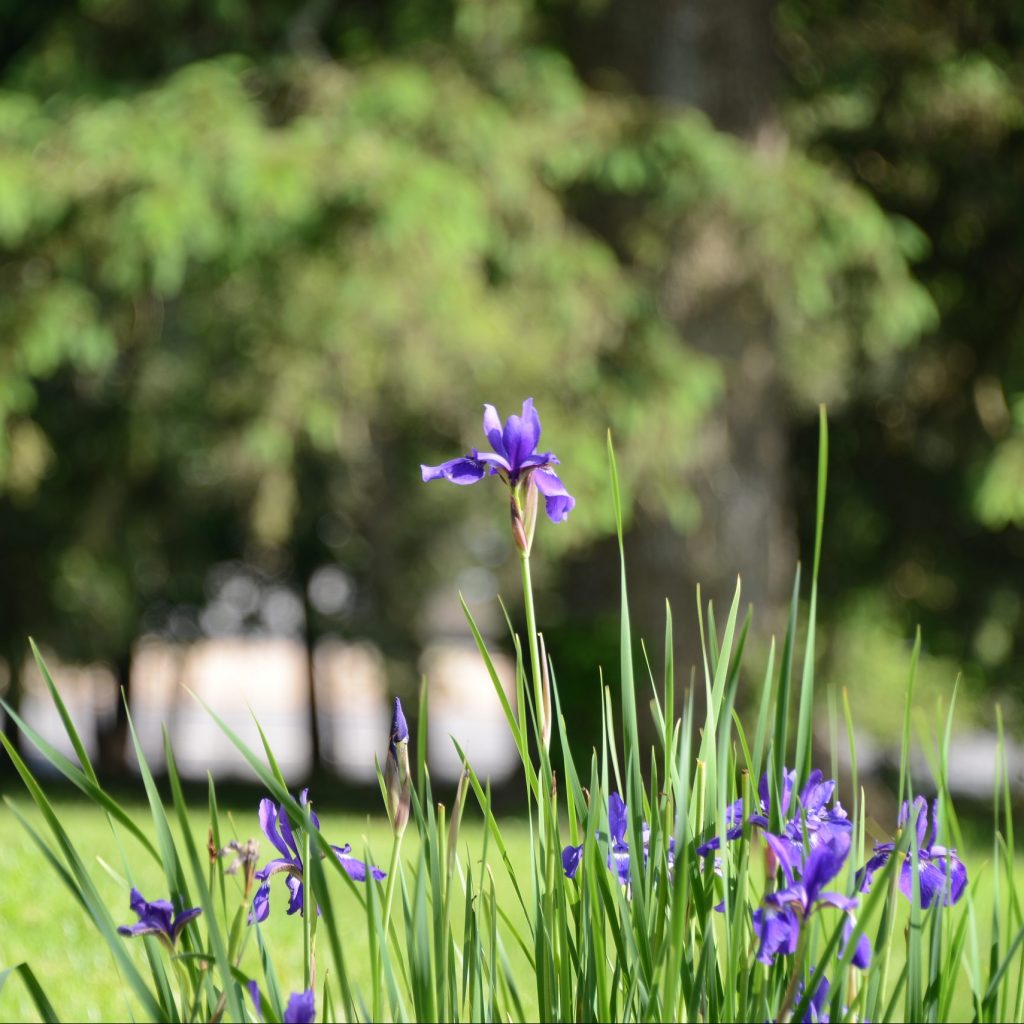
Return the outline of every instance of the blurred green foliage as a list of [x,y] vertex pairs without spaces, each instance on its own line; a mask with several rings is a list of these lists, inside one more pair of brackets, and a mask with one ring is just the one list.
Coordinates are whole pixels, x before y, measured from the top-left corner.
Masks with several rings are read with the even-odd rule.
[[[1024,19],[1019,5],[1001,0],[982,5],[908,0],[846,8],[785,0],[778,7],[779,37],[788,78],[786,117],[797,146],[863,186],[889,214],[912,221],[928,240],[913,271],[932,297],[940,319],[903,361],[898,384],[880,401],[853,403],[833,434],[839,444],[831,548],[825,558],[833,588],[858,589],[851,603],[862,603],[869,588],[881,616],[907,630],[921,621],[927,646],[965,666],[970,677],[1019,697],[1024,615],[1019,572],[1024,549],[1024,255],[1020,242],[1024,228]],[[841,604],[837,616],[849,632]]]
[[[724,391],[721,357],[684,337],[676,309],[722,300],[721,279],[743,283],[753,334],[768,322],[794,427],[821,400],[846,413],[856,448],[836,469],[841,499],[826,576],[843,585],[919,533],[873,493],[872,469],[902,443],[901,455],[937,478],[951,465],[926,446],[939,435],[961,455],[962,389],[947,369],[979,341],[978,314],[991,343],[971,371],[980,414],[1000,423],[996,448],[979,429],[948,483],[964,529],[1023,523],[1024,424],[999,405],[1003,379],[1024,390],[1019,334],[1019,181],[1020,95],[1011,51],[994,49],[995,27],[977,29],[994,46],[964,55],[927,2],[874,11],[874,34],[835,9],[785,0],[777,10],[792,99],[785,115],[795,143],[767,150],[716,130],[700,112],[590,87],[559,46],[566,24],[593,16],[592,3],[324,3],[92,0],[69,5],[5,5],[10,27],[0,52],[0,555],[12,581],[0,600],[7,652],[32,631],[71,655],[123,660],[151,607],[202,600],[205,571],[213,561],[241,557],[303,584],[318,565],[336,560],[354,574],[365,597],[355,629],[413,644],[425,585],[456,556],[467,522],[502,516],[497,501],[420,487],[416,468],[479,442],[478,409],[489,400],[505,413],[531,393],[579,503],[570,529],[546,531],[545,548],[581,546],[610,532],[603,431],[614,429],[627,500],[687,531],[703,513],[687,482],[704,418],[720,403],[745,401]],[[973,261],[991,233],[997,272],[987,277]]]

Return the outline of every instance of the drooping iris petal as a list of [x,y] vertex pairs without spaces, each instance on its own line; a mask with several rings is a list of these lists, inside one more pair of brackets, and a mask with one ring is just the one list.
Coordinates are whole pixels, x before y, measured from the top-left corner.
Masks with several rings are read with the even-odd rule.
[[249,924],[265,921],[269,915],[269,882],[264,881],[260,886],[254,896],[248,919]]
[[[947,854],[944,850],[942,854],[936,854],[937,847],[932,847],[932,862],[939,870],[943,878],[943,890],[946,894],[945,899],[945,905],[952,905],[958,902],[964,892],[967,882],[967,875],[966,866],[951,851]],[[946,891],[947,859],[949,863],[949,889]]]
[[467,457],[463,457],[450,460],[437,466],[432,467],[421,464],[422,481],[427,482],[437,479],[446,479],[453,483],[460,485],[469,485],[477,482],[484,477],[484,468],[479,460]]
[[290,997],[284,1013],[284,1024],[313,1024],[315,1017],[315,997],[312,989],[298,993],[293,993]]
[[[862,934],[859,938],[850,963],[860,969],[866,969],[870,964],[872,950],[870,942],[866,934]],[[840,959],[844,956],[855,926],[855,922],[852,917],[848,917],[844,925],[839,951]]]
[[304,891],[303,884],[300,878],[290,874],[285,881],[290,893],[289,904],[286,912],[291,916],[297,912],[303,912],[304,906]]
[[174,919],[172,927],[172,938],[175,942],[187,923],[202,914],[202,908],[191,908],[184,911]]
[[895,844],[891,843],[875,844],[873,855],[857,873],[856,878],[856,885],[860,892],[868,892],[875,873],[884,867],[895,849]]
[[791,908],[787,907],[780,910],[766,907],[757,909],[753,915],[754,930],[760,941],[756,959],[759,963],[772,964],[776,955],[790,955],[796,951],[799,938],[799,921]]
[[551,521],[557,523],[564,521],[575,506],[575,499],[568,492],[559,478],[550,470],[544,468],[534,469],[531,478],[531,482],[536,485],[539,492],[544,496],[546,513]]
[[284,804],[280,804],[278,810],[278,824],[282,838],[290,852],[291,859],[301,871],[302,864],[298,846],[292,830],[291,824],[286,811]]

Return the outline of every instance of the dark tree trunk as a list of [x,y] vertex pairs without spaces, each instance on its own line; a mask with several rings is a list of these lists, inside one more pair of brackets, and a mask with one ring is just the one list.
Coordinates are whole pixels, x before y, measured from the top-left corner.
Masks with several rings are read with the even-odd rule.
[[610,69],[624,76],[636,91],[703,110],[719,129],[753,140],[776,123],[776,99],[779,71],[774,45],[773,16],[775,0],[613,0],[606,19],[584,45],[582,60],[592,76]]
[[[20,710],[21,686],[21,658],[25,655],[21,645],[13,644],[8,647],[7,656],[9,676],[7,689],[4,698],[8,705],[16,712]],[[17,750],[20,746],[18,738],[18,728],[13,718],[5,714],[3,729],[4,735]],[[0,758],[0,779],[10,779],[15,777],[16,773],[10,758],[4,753]]]
[[130,705],[132,653],[129,648],[118,656],[113,667],[118,688],[113,715],[108,718],[97,716],[96,724],[97,734],[97,759],[100,772],[105,778],[119,777],[125,773],[128,732],[128,718],[127,709]]
[[301,578],[304,619],[304,643],[306,652],[309,722],[308,726],[310,747],[310,780],[317,780],[322,774],[324,769],[320,729],[318,699],[315,670],[315,653],[318,636],[314,621],[315,611],[309,599],[309,573],[304,573]]
[[[714,599],[720,626],[731,601],[738,574],[742,577],[744,601],[759,609],[754,628],[762,635],[778,628],[792,581],[796,554],[795,525],[788,479],[790,417],[777,363],[773,325],[765,307],[743,276],[741,253],[729,254],[729,236],[710,223],[678,239],[670,265],[664,268],[663,299],[685,343],[714,356],[724,371],[725,395],[700,432],[698,468],[685,483],[696,491],[703,512],[700,526],[684,539],[666,522],[641,522],[631,544],[631,576],[644,582],[633,590],[640,628],[652,639],[663,629],[665,596],[675,607],[680,665],[700,664],[693,622],[694,584],[703,583],[702,597]],[[774,44],[772,0],[613,0],[602,23],[581,45],[580,58],[585,74],[594,81],[620,74],[639,92],[704,111],[718,128],[745,138],[769,160],[783,142],[775,105],[779,74]]]

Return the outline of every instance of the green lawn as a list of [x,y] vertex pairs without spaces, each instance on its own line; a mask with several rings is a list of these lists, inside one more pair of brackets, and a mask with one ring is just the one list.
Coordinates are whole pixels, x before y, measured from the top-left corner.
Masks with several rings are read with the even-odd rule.
[[[135,1009],[104,942],[49,865],[42,860],[24,829],[5,806],[0,805],[0,826],[4,838],[0,848],[0,968],[26,961],[32,966],[62,1020],[105,1021],[131,1019]],[[128,874],[148,899],[166,895],[162,873],[130,836],[117,841],[106,822],[91,804],[64,799],[55,804],[63,825],[71,834],[115,920],[133,924],[135,919],[128,907]],[[302,934],[300,918],[285,916],[286,889],[281,879],[271,889],[271,916],[264,928],[282,982],[290,990],[302,988]],[[333,843],[351,842],[356,853],[368,847],[374,862],[386,868],[392,840],[384,814],[371,818],[321,812],[323,834]],[[370,968],[365,951],[366,922],[347,888],[338,882],[335,893],[349,972],[364,990],[370,986]],[[978,915],[979,955],[985,955],[992,895],[991,847],[961,850],[969,871]],[[0,995],[0,1021],[38,1019],[20,979],[11,979]],[[503,834],[521,878],[528,878],[529,834],[525,823],[511,818],[502,825]],[[521,920],[512,887],[492,844],[489,859],[500,899],[514,920]],[[533,1001],[533,979],[527,961],[511,940],[506,946],[520,981],[520,992],[527,1010]],[[234,823],[238,838],[260,837],[254,806],[220,811]],[[478,818],[466,821],[460,840],[460,855],[479,857],[484,832]],[[966,977],[955,1009],[956,1019],[968,1016],[970,1003]],[[206,816],[196,813],[194,835],[201,846],[206,844]],[[408,861],[416,858],[418,841],[410,830],[402,854]],[[256,975],[256,948],[252,942],[241,966]],[[894,943],[891,977],[897,977],[902,963],[901,942]],[[141,966],[144,960],[141,942],[126,938]],[[149,809],[138,803],[138,821],[149,823]],[[31,811],[27,796],[14,794],[20,808]],[[268,842],[262,841],[261,864],[271,857]],[[1017,884],[1024,884],[1024,865],[1017,866]],[[462,911],[457,900],[452,912],[460,922]]]
[[[62,1020],[105,1021],[129,1019],[135,1009],[105,943],[54,871],[40,856],[25,830],[4,805],[0,809],[0,968],[27,961],[36,974]],[[75,842],[116,922],[133,923],[136,919],[128,906],[128,874],[148,900],[166,896],[163,874],[132,837],[122,837],[120,847],[105,819],[90,803],[65,800],[55,804],[62,823]],[[292,990],[302,988],[302,918],[284,914],[288,894],[282,878],[275,878],[271,888],[271,915],[264,928],[282,984]],[[384,813],[374,818],[320,812],[322,832],[335,845],[350,842],[356,855],[368,847],[374,862],[386,870],[391,850],[391,832]],[[369,989],[370,967],[365,951],[366,923],[358,904],[340,880],[332,893],[337,903],[348,968],[357,984]],[[11,979],[0,994],[0,1021],[39,1019],[20,979]],[[259,831],[255,806],[221,811],[222,818],[230,815],[240,839],[255,837],[261,839],[261,865],[276,854]],[[528,831],[525,824],[511,819],[503,825],[503,834],[516,864],[528,865]],[[460,837],[460,851],[480,851],[484,833],[480,819],[466,821]],[[488,855],[500,898],[515,899],[499,858]],[[528,1003],[532,984],[524,957],[510,944],[508,952],[513,963],[523,968],[523,994]],[[241,968],[257,975],[257,946],[251,941]],[[194,837],[205,848],[207,820],[205,814],[196,813]],[[419,841],[411,829],[403,846],[403,859],[416,858]],[[126,939],[147,974],[141,941]],[[29,797],[13,794],[22,811],[32,811]],[[149,824],[149,808],[139,803],[137,821]],[[461,922],[462,909],[456,900],[452,911]]]

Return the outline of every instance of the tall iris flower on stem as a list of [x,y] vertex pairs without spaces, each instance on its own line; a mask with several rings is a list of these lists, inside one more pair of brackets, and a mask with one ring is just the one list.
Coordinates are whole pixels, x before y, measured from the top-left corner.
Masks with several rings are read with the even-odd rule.
[[[531,397],[523,402],[521,416],[510,415],[503,426],[494,405],[484,405],[483,430],[493,451],[485,452],[474,449],[467,455],[435,466],[420,465],[424,482],[442,478],[460,485],[472,485],[488,475],[498,477],[508,487],[513,538],[520,554],[524,598],[538,733],[545,753],[550,742],[550,698],[545,702],[545,679],[536,623],[529,558],[535,529],[539,494],[544,496],[546,514],[555,524],[564,521],[576,503],[552,468],[560,462],[552,452],[538,452],[541,434],[541,425]],[[539,801],[545,802],[551,782],[550,776],[545,782],[538,781],[536,794]]]
[[[939,803],[934,801],[930,818],[926,798],[918,796],[912,806],[904,802],[898,819],[900,828],[904,828],[913,816],[917,835],[918,857],[918,876],[922,909],[927,909],[939,898],[946,907],[955,904],[963,895],[967,882],[967,869],[954,850],[937,844],[939,829]],[[895,843],[875,844],[873,855],[858,874],[858,885],[861,891],[868,891],[875,872],[884,866],[895,851]],[[907,852],[900,870],[899,889],[908,900],[912,899],[914,870],[912,853]]]
[[[261,828],[268,839],[281,855],[256,872],[255,877],[261,884],[254,897],[249,917],[249,923],[264,921],[269,914],[269,878],[280,872],[287,872],[286,882],[290,895],[287,913],[292,914],[303,911],[304,902],[302,857],[290,824],[284,804],[276,805],[268,797],[260,801],[259,814]],[[369,867],[362,861],[350,856],[351,845],[331,847],[340,864],[354,881],[366,882],[368,871],[374,880],[380,880],[387,876],[378,867]],[[308,790],[303,790],[298,800],[303,807],[307,805]],[[319,820],[314,812],[310,810],[311,824],[319,831]]]
[[513,535],[520,550],[528,553],[531,546],[536,513],[537,491],[544,496],[546,514],[555,523],[564,521],[576,503],[552,469],[560,462],[552,452],[537,452],[541,434],[541,425],[531,397],[523,402],[521,416],[510,415],[502,427],[497,411],[493,405],[484,405],[483,430],[493,450],[489,452],[482,452],[474,448],[468,455],[445,462],[437,466],[420,466],[423,482],[442,478],[459,485],[472,485],[487,476],[498,476],[510,490]]
[[179,936],[187,923],[202,913],[202,908],[185,909],[175,916],[172,903],[166,900],[146,901],[138,890],[133,887],[130,894],[130,906],[140,919],[135,925],[120,925],[117,930],[121,935],[134,936],[150,934],[158,936],[170,950],[174,949]]

